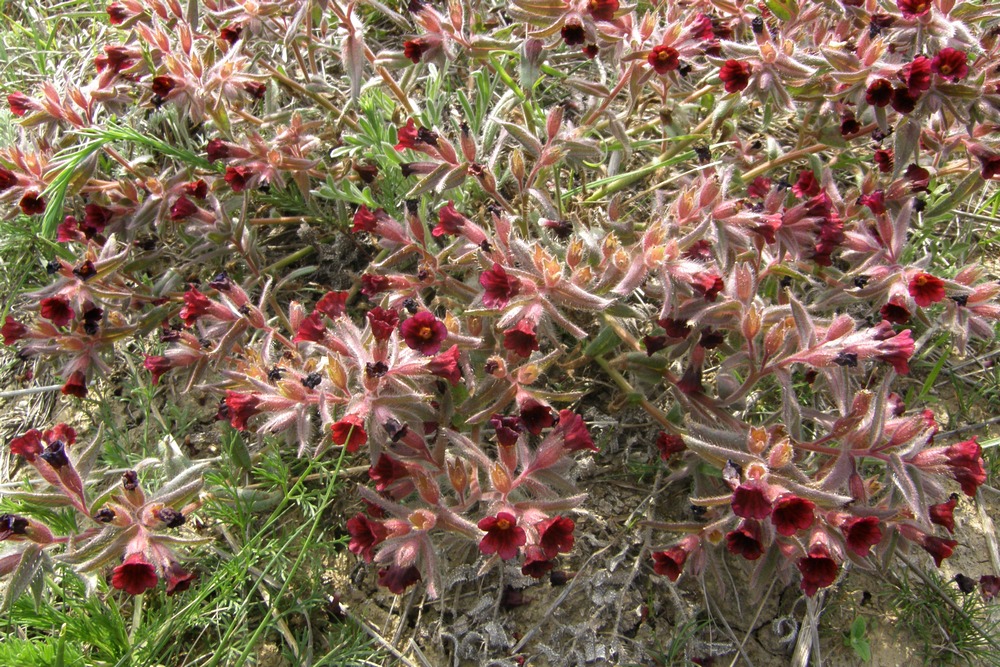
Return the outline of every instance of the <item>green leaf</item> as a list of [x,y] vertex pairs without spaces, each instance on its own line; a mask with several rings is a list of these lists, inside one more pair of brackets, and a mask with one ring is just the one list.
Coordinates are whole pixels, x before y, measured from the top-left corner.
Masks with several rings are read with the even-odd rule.
[[40,576],[40,570],[43,557],[41,548],[38,544],[31,543],[23,549],[21,560],[12,575],[6,589],[0,608],[0,612],[8,612],[15,601],[29,588],[36,576]]

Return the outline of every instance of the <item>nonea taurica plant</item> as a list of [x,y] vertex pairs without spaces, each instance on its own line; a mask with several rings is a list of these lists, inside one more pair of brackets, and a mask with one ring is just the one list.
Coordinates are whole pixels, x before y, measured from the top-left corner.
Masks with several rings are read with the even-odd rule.
[[[352,512],[340,518],[352,553],[371,564],[379,584],[397,595],[416,585],[437,597],[456,559],[542,577],[573,552],[588,489],[577,462],[590,456],[629,475],[614,442],[621,409],[644,415],[645,445],[675,484],[687,484],[695,518],[663,517],[645,566],[671,580],[703,573],[710,558],[751,560],[753,581],[780,576],[812,597],[850,569],[884,567],[897,552],[926,551],[938,566],[960,543],[953,514],[960,496],[974,498],[987,477],[980,444],[941,433],[943,414],[918,405],[906,379],[934,366],[921,353],[975,355],[993,342],[1000,287],[966,249],[941,250],[996,207],[1000,167],[1000,37],[988,2],[848,0],[621,3],[616,0],[521,0],[495,7],[463,2],[355,3],[125,0],[108,4],[104,37],[78,75],[28,81],[6,98],[19,129],[15,143],[0,150],[0,198],[8,225],[38,234],[46,272],[5,314],[2,340],[42,385],[57,377],[67,404],[108,399],[104,378],[123,365],[139,368],[162,395],[210,397],[205,413],[242,434],[251,449],[368,466]],[[82,449],[72,429],[25,424],[8,446],[28,463],[35,492],[79,513],[78,534],[63,534],[30,515],[4,515],[2,571],[24,573],[44,556],[108,575],[108,586],[136,595],[165,583],[168,595],[193,585],[182,524],[203,502],[199,463],[147,496],[131,470],[109,484],[97,439]]]

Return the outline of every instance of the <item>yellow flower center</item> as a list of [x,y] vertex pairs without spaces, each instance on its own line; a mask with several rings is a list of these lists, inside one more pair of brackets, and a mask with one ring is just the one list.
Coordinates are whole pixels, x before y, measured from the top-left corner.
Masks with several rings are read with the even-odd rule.
[[433,332],[432,328],[428,326],[423,326],[418,331],[418,337],[422,340],[426,341],[431,340],[433,336]]
[[510,522],[505,519],[499,519],[495,525],[497,529],[504,531],[508,530],[511,526]]

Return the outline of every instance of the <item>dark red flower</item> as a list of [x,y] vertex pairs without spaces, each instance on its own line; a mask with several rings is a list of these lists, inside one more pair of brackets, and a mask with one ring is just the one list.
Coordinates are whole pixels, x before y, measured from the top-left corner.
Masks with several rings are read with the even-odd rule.
[[682,452],[686,450],[686,445],[682,437],[678,435],[671,434],[665,431],[660,431],[657,437],[656,444],[659,451],[660,458],[665,461],[668,461],[672,455]]
[[706,302],[714,302],[719,294],[725,287],[722,277],[713,272],[705,271],[700,271],[693,275],[693,281],[691,285],[695,292],[702,294]]
[[554,558],[560,553],[567,553],[571,551],[574,544],[574,534],[575,524],[573,520],[567,517],[557,516],[541,522],[536,525],[539,536],[539,544],[547,560]]
[[760,481],[750,481],[740,485],[734,490],[731,505],[734,513],[738,516],[744,518],[761,520],[766,518],[772,513],[772,504],[766,493],[766,486]]
[[586,40],[586,33],[583,25],[577,22],[567,22],[562,27],[560,33],[564,41],[567,46],[574,46],[584,44]]
[[931,70],[945,79],[949,79],[953,82],[957,82],[967,76],[969,71],[967,64],[967,54],[963,51],[948,47],[942,49],[936,54],[931,63]]
[[122,590],[131,595],[139,595],[157,586],[158,580],[155,568],[142,553],[137,552],[132,554],[125,559],[123,563],[114,569],[111,583],[114,588]]
[[428,45],[425,40],[419,38],[412,40],[408,40],[404,42],[403,52],[405,57],[409,59],[415,64],[419,63],[424,52],[428,50]]
[[889,105],[892,99],[893,92],[892,83],[885,78],[879,78],[869,84],[866,90],[865,100],[869,105],[877,107],[885,107]]
[[877,349],[877,358],[892,365],[897,373],[901,375],[909,374],[908,361],[915,351],[915,344],[913,340],[911,331],[907,329],[897,334],[892,328],[891,324],[885,320],[875,326],[876,332],[873,337],[879,342]]
[[362,558],[370,564],[374,557],[374,548],[387,538],[388,531],[382,523],[370,520],[363,514],[359,513],[347,522],[346,528],[350,536],[348,547],[349,551]]
[[186,571],[178,563],[172,563],[166,571],[165,574],[167,580],[166,591],[168,596],[188,590],[193,582],[197,578],[194,573]]
[[374,338],[381,341],[388,340],[398,323],[398,313],[393,310],[385,310],[380,306],[376,306],[366,313]]
[[378,215],[383,209],[378,209],[374,213],[365,205],[361,205],[355,213],[352,223],[352,232],[356,233],[363,232],[373,233],[376,229]]
[[893,95],[890,103],[893,109],[897,112],[903,114],[908,114],[913,112],[919,99],[919,93],[910,93],[906,87],[898,87],[893,89]]
[[842,136],[849,137],[858,133],[861,129],[861,124],[851,112],[847,112],[842,119],[840,127],[840,132]]
[[812,526],[815,518],[815,504],[808,500],[789,494],[783,494],[775,500],[771,514],[771,520],[777,532],[785,536],[791,536],[800,530],[806,530]]
[[969,497],[975,497],[977,488],[986,481],[986,475],[981,446],[973,439],[954,444],[945,449],[946,463],[954,479],[960,484],[963,491]]
[[24,338],[28,331],[26,326],[18,322],[9,315],[5,317],[5,321],[0,331],[3,337],[4,345],[9,346],[15,342]]
[[739,555],[748,560],[758,560],[765,550],[762,544],[759,524],[755,521],[745,519],[738,528],[726,534],[727,544],[727,550],[735,555]]
[[29,431],[11,441],[9,446],[11,454],[21,456],[29,462],[33,462],[44,450],[41,432],[36,429],[30,429]]
[[[189,200],[186,196],[182,195],[174,202],[170,209],[170,217],[171,221],[181,221],[197,214],[200,210],[198,206]],[[229,169],[227,167],[227,174]]]
[[507,273],[503,266],[495,262],[492,268],[480,274],[479,282],[485,291],[482,298],[484,305],[489,308],[503,309],[511,299],[520,292],[521,284],[519,279]]
[[26,518],[12,514],[4,514],[0,516],[0,542],[14,539],[11,541],[23,541],[26,534],[29,528],[29,522]]
[[525,548],[525,556],[521,571],[524,576],[529,576],[537,579],[543,576],[554,568],[554,563],[547,558],[542,548],[535,546],[530,546]]
[[869,194],[861,195],[858,200],[858,204],[868,207],[874,215],[879,215],[886,212],[884,191],[880,190],[877,190]]
[[383,491],[395,481],[408,477],[408,472],[406,466],[383,452],[374,466],[370,467],[368,473],[370,478],[375,484],[376,490]]
[[876,545],[882,540],[882,532],[879,525],[879,520],[875,517],[870,516],[866,517],[850,517],[840,526],[845,537],[848,548],[860,557],[865,557],[869,554],[871,547]]
[[932,557],[935,563],[936,567],[940,567],[943,560],[951,556],[958,543],[954,540],[948,540],[929,535],[924,535],[919,545],[926,550]]
[[541,349],[534,330],[534,325],[529,319],[522,319],[513,327],[504,331],[503,348],[512,351],[522,357],[529,358],[532,352]]
[[792,187],[792,193],[801,198],[808,197],[813,197],[820,194],[821,190],[820,185],[816,178],[812,170],[804,170],[799,173],[796,183]]
[[919,94],[928,90],[931,84],[931,59],[919,54],[909,63],[902,68],[897,75],[900,81],[905,84],[910,95],[915,96],[919,96]]
[[212,162],[228,159],[232,156],[231,144],[220,139],[216,138],[209,141],[205,148],[208,160]]
[[426,355],[434,355],[439,351],[448,333],[444,324],[428,311],[421,311],[405,320],[400,327],[400,331],[407,346]]
[[932,5],[931,0],[896,0],[897,6],[905,18],[911,18],[924,15],[930,11]]
[[652,556],[654,563],[654,572],[660,575],[667,576],[670,581],[676,582],[682,572],[688,556],[688,550],[682,546],[678,545],[664,551],[657,552],[653,552]]
[[314,312],[302,320],[297,330],[293,339],[293,343],[304,342],[311,342],[320,343],[325,339],[326,331],[326,327],[323,318],[322,313],[318,311]]
[[586,44],[580,51],[589,59],[594,59],[600,53],[599,47],[595,44]]
[[183,294],[184,304],[185,304],[179,312],[179,317],[183,320],[185,325],[189,327],[193,326],[197,319],[211,311],[212,303],[210,299],[195,288],[192,288]]
[[114,2],[107,6],[106,11],[109,17],[109,23],[112,25],[121,25],[134,15],[121,3]]
[[798,559],[797,566],[802,576],[801,589],[810,597],[814,595],[819,588],[824,588],[832,584],[836,579],[839,572],[839,565],[830,555],[828,549],[823,544],[814,544],[806,556]]
[[915,192],[922,191],[928,191],[930,175],[929,171],[914,163],[909,165],[904,173],[904,177],[911,182],[911,191]]
[[895,324],[905,324],[909,321],[911,314],[905,306],[896,302],[891,301],[884,304],[880,310],[880,314],[883,319]]
[[403,593],[408,587],[421,580],[420,570],[415,566],[401,567],[394,565],[387,568],[381,569],[378,574],[378,585],[385,587],[394,594],[399,595]]
[[990,601],[1000,594],[1000,577],[993,575],[982,575],[979,581],[981,592],[984,601],[988,602]]
[[875,151],[873,158],[874,162],[881,173],[889,173],[892,171],[894,164],[894,151],[891,149],[879,149]]
[[161,98],[166,98],[176,86],[177,82],[173,77],[167,76],[157,76],[152,79],[151,86],[151,90],[153,93]]
[[725,91],[731,93],[741,91],[747,88],[752,71],[752,67],[747,63],[733,59],[729,59],[721,66],[719,74],[720,78],[724,85]]
[[23,213],[27,215],[39,215],[44,213],[46,208],[46,203],[43,197],[37,191],[31,190],[25,192],[19,202],[19,205]]
[[319,312],[324,314],[331,319],[335,319],[345,312],[346,302],[349,293],[345,291],[328,291],[316,304],[314,308],[314,312]]
[[931,523],[942,526],[947,529],[950,533],[954,533],[955,524],[954,517],[954,510],[957,504],[958,498],[958,494],[951,494],[950,499],[946,502],[929,506],[929,515]]
[[679,68],[679,53],[675,48],[665,45],[657,45],[649,53],[647,57],[648,64],[655,70],[657,74],[665,74]]
[[521,419],[515,416],[503,416],[494,414],[489,421],[489,425],[495,429],[498,442],[502,445],[507,447],[512,446],[516,443],[523,426]]
[[489,516],[482,519],[478,522],[478,526],[481,530],[486,531],[486,535],[481,539],[479,546],[481,552],[485,555],[498,554],[502,560],[514,559],[517,555],[519,548],[526,543],[526,534],[523,528],[517,526],[517,520],[515,516],[506,512],[500,512],[495,516]]
[[20,92],[15,92],[7,95],[7,101],[11,111],[15,116],[22,117],[31,111],[38,110],[39,106],[35,101]]
[[259,100],[263,99],[267,89],[266,83],[255,81],[247,81],[242,84],[244,90],[252,100]]
[[521,422],[528,431],[534,435],[539,435],[543,429],[552,426],[555,422],[552,412],[550,407],[532,398],[524,400],[520,405],[520,416]]
[[110,209],[96,204],[87,204],[85,207],[84,221],[81,227],[88,238],[92,238],[97,234],[101,233],[114,216],[114,212]]
[[391,282],[388,277],[376,274],[370,274],[366,273],[361,275],[361,291],[363,295],[370,299],[372,297],[389,289]]
[[762,199],[767,197],[771,190],[772,186],[772,182],[769,178],[758,176],[747,186],[747,193],[749,197],[758,198]]
[[[235,193],[243,192],[247,187],[249,183],[256,173],[253,167],[247,166],[227,166],[224,175],[224,179]],[[174,209],[173,207],[170,212],[173,216]]]
[[12,187],[16,186],[18,182],[17,176],[10,170],[0,166],[0,192],[3,192]]
[[40,305],[40,315],[44,318],[49,320],[57,326],[62,327],[67,325],[75,316],[75,311],[71,308],[67,299],[63,297],[50,297],[41,300]]
[[162,356],[145,355],[144,364],[144,368],[152,374],[153,380],[153,386],[157,385],[159,380],[162,375],[172,368],[172,365],[169,358]]
[[104,45],[104,55],[95,58],[95,65],[98,72],[108,71],[117,74],[132,67],[135,62],[129,52],[125,47],[118,45]]
[[687,320],[681,319],[672,319],[669,318],[657,320],[657,324],[664,329],[667,336],[673,338],[685,339],[691,333],[692,327],[688,324]]
[[418,129],[414,121],[411,117],[403,128],[397,128],[397,143],[394,150],[400,151],[407,148],[414,149],[418,139]]
[[944,282],[940,279],[930,274],[921,272],[913,276],[908,285],[909,293],[914,299],[917,305],[921,307],[927,307],[932,304],[943,300],[946,295],[944,287]]
[[595,21],[613,21],[615,13],[619,10],[620,5],[618,0],[588,0],[587,5],[587,9]]
[[240,39],[243,28],[239,23],[221,28],[219,32],[219,37],[225,41],[231,46],[235,44]]
[[460,234],[468,219],[456,210],[452,201],[449,201],[447,205],[439,209],[439,224],[432,230],[432,234],[437,238],[446,234],[456,235]]
[[347,451],[351,453],[357,452],[363,444],[367,443],[367,434],[364,428],[364,420],[357,415],[349,414],[333,424],[331,427],[332,439],[335,444],[346,447]]
[[228,410],[228,417],[232,427],[238,430],[245,430],[247,420],[258,413],[259,398],[253,394],[243,393],[232,391],[227,391],[224,403]]
[[598,450],[589,433],[584,420],[581,416],[568,409],[561,409],[558,414],[558,421],[557,432],[563,435],[565,451],[572,452],[586,450],[597,452]]
[[429,360],[427,367],[428,371],[434,375],[446,379],[453,385],[457,385],[462,379],[462,372],[458,362],[459,358],[459,350],[457,345],[453,345],[450,349],[435,356]]

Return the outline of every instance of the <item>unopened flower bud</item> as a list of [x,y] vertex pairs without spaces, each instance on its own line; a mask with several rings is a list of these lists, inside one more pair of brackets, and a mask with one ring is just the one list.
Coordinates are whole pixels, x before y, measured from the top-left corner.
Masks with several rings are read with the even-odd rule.
[[759,309],[755,306],[752,306],[745,311],[741,325],[743,335],[747,341],[751,341],[755,339],[761,328],[761,318]]
[[556,104],[548,113],[546,121],[546,130],[549,141],[554,140],[560,129],[563,117],[563,108]]
[[540,377],[540,371],[536,364],[527,364],[519,369],[517,373],[517,382],[522,385],[529,385],[534,383]]
[[447,470],[450,482],[454,490],[461,496],[464,494],[468,486],[469,478],[463,460],[459,459],[447,462]]
[[495,463],[490,470],[490,477],[492,485],[498,492],[504,495],[510,492],[512,483],[509,475],[503,466],[499,463]]
[[768,466],[773,470],[779,470],[787,466],[792,462],[794,451],[787,439],[777,443],[772,447],[768,457]]
[[749,452],[754,455],[758,456],[763,453],[768,443],[769,439],[766,429],[754,426],[750,430],[748,437],[747,446]]
[[434,513],[428,510],[419,509],[409,515],[408,520],[415,530],[423,530],[425,531],[433,529],[436,524],[437,517]]
[[511,173],[514,177],[518,184],[524,183],[525,171],[525,167],[523,157],[519,150],[512,150],[509,159]]

